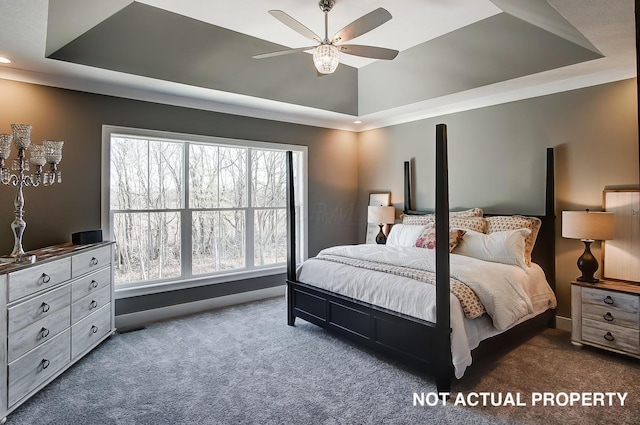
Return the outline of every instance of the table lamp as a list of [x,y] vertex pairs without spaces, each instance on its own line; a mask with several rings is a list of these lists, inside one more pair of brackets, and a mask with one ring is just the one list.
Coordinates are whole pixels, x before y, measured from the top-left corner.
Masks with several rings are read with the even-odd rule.
[[368,223],[378,224],[380,229],[376,239],[376,244],[386,244],[386,236],[383,231],[383,226],[386,224],[391,224],[395,222],[395,207],[391,206],[368,206]]
[[562,236],[565,238],[580,239],[585,245],[585,249],[583,253],[579,258],[577,262],[578,267],[582,274],[577,280],[583,282],[596,283],[600,280],[593,275],[598,268],[598,263],[596,259],[592,254],[590,250],[591,243],[595,240],[608,240],[613,239],[614,233],[614,214],[611,212],[591,212],[587,209],[586,211],[562,211]]

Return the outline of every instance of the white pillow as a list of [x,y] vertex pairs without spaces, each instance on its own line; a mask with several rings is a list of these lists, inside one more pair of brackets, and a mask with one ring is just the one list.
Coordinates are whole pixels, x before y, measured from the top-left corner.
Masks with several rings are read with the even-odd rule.
[[484,234],[469,229],[452,253],[468,256],[487,261],[516,265],[527,270],[527,265],[525,259],[525,239],[531,234],[531,230],[526,228],[496,232],[489,234]]
[[386,245],[400,247],[415,247],[416,242],[426,227],[425,225],[394,224],[391,229],[387,238]]

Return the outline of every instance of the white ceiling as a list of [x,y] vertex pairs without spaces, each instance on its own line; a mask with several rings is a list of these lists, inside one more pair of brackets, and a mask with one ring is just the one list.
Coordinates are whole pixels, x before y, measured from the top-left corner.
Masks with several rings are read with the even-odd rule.
[[[634,0],[547,0],[550,4],[603,54],[604,58],[530,75],[359,117],[166,81],[54,60],[45,58],[47,38],[48,0],[7,1],[0,1],[0,55],[10,56],[16,63],[0,67],[0,77],[22,81],[211,110],[320,126],[358,131],[464,110],[634,77],[635,61]],[[499,13],[501,9],[489,0],[338,0],[328,18],[330,36],[352,21],[378,7],[385,7],[393,16],[393,20],[354,40],[354,44],[374,45],[403,51],[439,36]],[[309,46],[310,41],[287,27],[267,13],[271,9],[283,10],[318,34],[324,35],[324,19],[316,0],[140,0],[139,2],[289,47]],[[68,20],[68,41],[98,22],[98,17],[114,5],[127,5],[133,0],[81,0],[52,0],[59,4],[67,3],[75,11],[64,18]],[[370,60],[342,55],[341,63],[355,67],[366,66]],[[359,126],[352,122],[357,119],[364,121]]]

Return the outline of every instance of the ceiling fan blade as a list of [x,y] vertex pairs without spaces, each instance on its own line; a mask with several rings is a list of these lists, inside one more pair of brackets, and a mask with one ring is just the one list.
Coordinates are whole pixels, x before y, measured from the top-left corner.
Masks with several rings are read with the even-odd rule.
[[369,58],[387,60],[392,60],[400,53],[396,50],[378,47],[371,46],[355,45],[341,45],[337,47],[341,53],[349,54],[351,55]]
[[312,31],[304,25],[284,12],[280,10],[269,10],[269,13],[284,24],[300,34],[308,38],[316,41],[320,43],[322,42],[322,39]]
[[391,19],[392,15],[384,8],[379,8],[355,20],[336,33],[331,42],[345,42],[364,34],[376,28]]
[[266,53],[252,56],[255,59],[260,59],[278,56],[294,53],[302,52],[305,51],[314,49],[318,46],[313,46],[309,47],[306,47],[290,49],[283,50]]

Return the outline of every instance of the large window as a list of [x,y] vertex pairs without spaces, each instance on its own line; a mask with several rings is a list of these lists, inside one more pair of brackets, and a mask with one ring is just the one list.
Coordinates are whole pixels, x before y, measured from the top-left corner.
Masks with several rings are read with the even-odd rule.
[[[145,292],[158,291],[158,285],[188,286],[283,272],[286,261],[286,149],[294,152],[294,175],[296,191],[298,247],[305,248],[306,230],[304,225],[306,182],[306,151],[304,147],[119,128],[105,126],[103,137],[103,206],[109,206],[103,213],[103,227],[110,238],[116,242],[115,274],[116,290],[132,290],[144,288]],[[304,258],[305,250],[300,248],[297,256]]]

